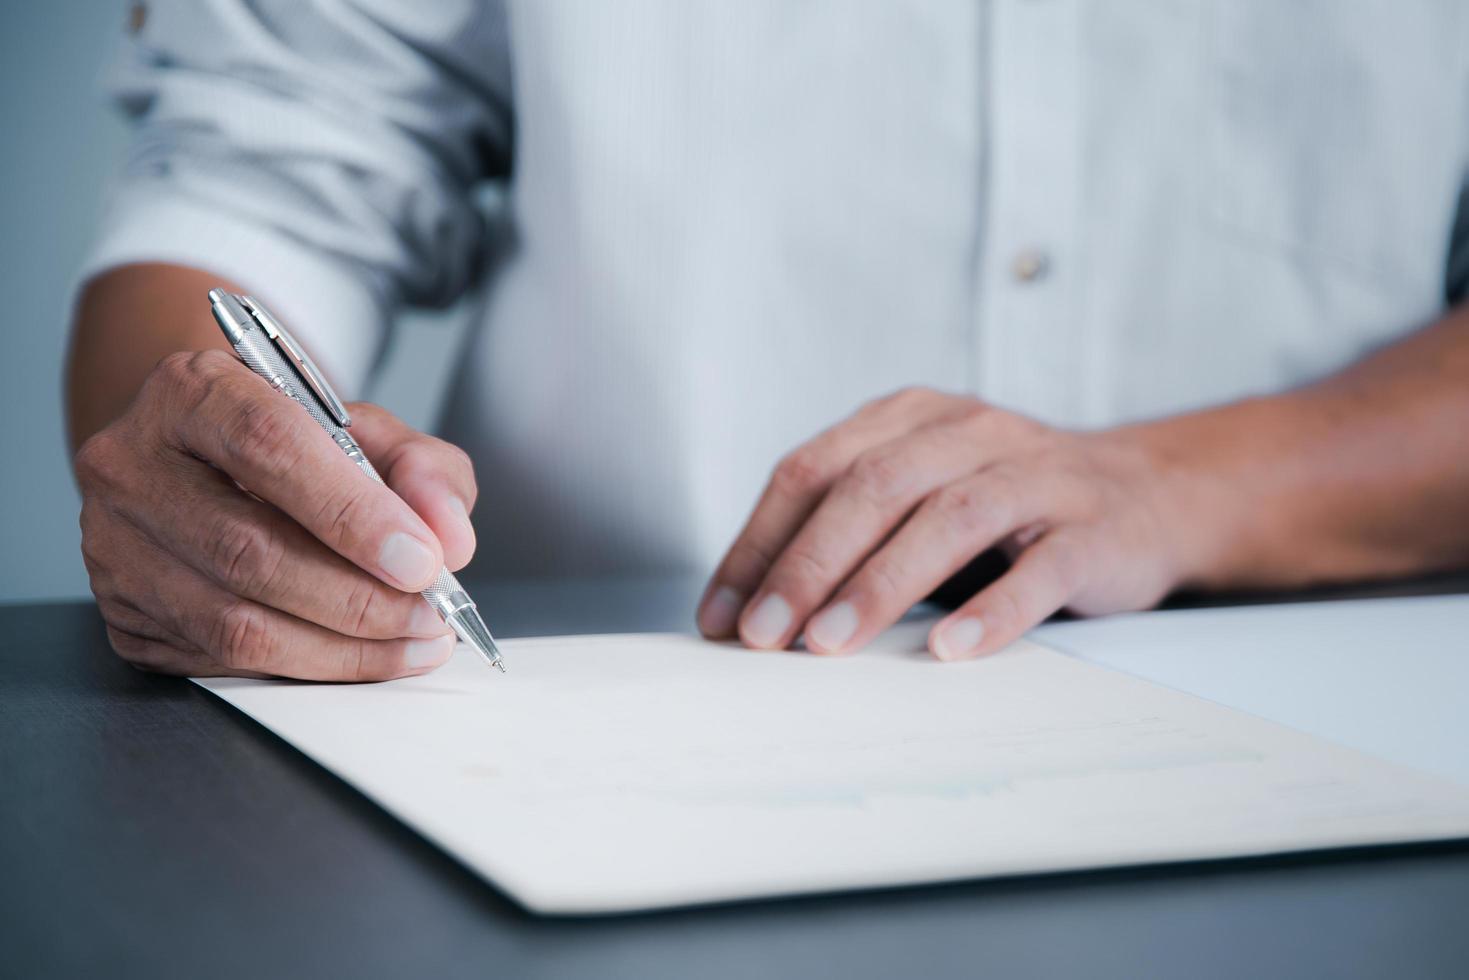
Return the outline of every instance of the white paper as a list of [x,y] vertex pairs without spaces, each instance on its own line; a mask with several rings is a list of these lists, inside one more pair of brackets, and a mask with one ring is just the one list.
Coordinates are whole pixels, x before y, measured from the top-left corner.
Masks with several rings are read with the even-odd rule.
[[227,679],[200,682],[316,759],[531,909],[550,913],[598,913],[847,888],[1469,836],[1469,789],[1023,641],[999,656],[964,664],[938,664],[921,651],[923,624],[908,624],[857,656],[833,659],[805,653],[759,653],[668,634],[534,639],[503,643],[510,671],[501,677],[464,649],[432,675],[377,685],[330,685]]
[[1032,637],[1049,646],[1099,664],[1222,703],[1383,758],[1469,784],[1469,594],[1158,611],[1054,623],[1038,628]]

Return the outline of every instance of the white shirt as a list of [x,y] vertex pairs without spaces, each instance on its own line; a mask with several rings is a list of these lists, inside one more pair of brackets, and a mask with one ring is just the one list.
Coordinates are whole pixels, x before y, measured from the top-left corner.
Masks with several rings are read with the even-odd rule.
[[[138,122],[135,149],[120,175],[88,270],[153,259],[199,266],[236,280],[277,308],[346,391],[360,390],[398,303],[451,301],[487,266],[489,299],[449,405],[446,433],[475,457],[483,494],[477,513],[481,573],[707,570],[731,539],[779,456],[872,398],[908,384],[964,391],[1061,426],[1102,426],[1284,388],[1332,371],[1441,313],[1469,132],[1469,6],[1455,0],[1297,4],[1242,0],[935,0],[911,3],[651,0],[615,3],[370,0],[155,1],[122,56],[113,89]],[[473,197],[487,180],[503,186],[503,206],[482,221]]]

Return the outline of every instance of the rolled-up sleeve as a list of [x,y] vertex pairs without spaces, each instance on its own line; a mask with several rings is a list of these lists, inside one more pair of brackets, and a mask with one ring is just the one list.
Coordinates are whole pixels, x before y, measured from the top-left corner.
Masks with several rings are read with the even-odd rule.
[[508,176],[511,156],[510,70],[503,10],[499,4],[440,0],[274,0],[152,0],[126,40],[109,80],[110,92],[134,123],[133,142],[109,192],[97,240],[82,270],[82,280],[128,262],[167,262],[201,268],[237,282],[277,309],[345,391],[357,391],[370,370],[392,310],[400,302],[441,306],[462,294],[478,271],[484,220],[474,201],[479,183]]

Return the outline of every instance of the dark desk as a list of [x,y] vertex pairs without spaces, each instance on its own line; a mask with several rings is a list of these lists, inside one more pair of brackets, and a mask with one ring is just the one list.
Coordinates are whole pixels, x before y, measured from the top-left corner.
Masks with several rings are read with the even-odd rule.
[[[1469,975],[1469,850],[1463,846],[1058,876],[741,905],[598,920],[553,920],[532,918],[295,750],[189,682],[136,673],[109,653],[96,611],[85,604],[0,607],[0,976],[273,977],[277,976],[670,977],[937,977],[941,976],[1412,977]],[[480,590],[501,635],[685,627],[696,591],[686,583],[509,585]]]

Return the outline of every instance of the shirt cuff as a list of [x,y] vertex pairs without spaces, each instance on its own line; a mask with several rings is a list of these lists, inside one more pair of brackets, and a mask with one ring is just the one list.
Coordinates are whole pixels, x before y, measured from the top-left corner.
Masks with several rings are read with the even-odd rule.
[[[131,187],[113,196],[104,213],[100,233],[78,276],[81,285],[102,273],[127,264],[160,262],[200,269],[229,280],[261,299],[307,350],[345,400],[361,396],[387,332],[388,310],[386,291],[361,269],[275,230],[166,192]],[[207,312],[207,299],[198,297],[201,316]]]

